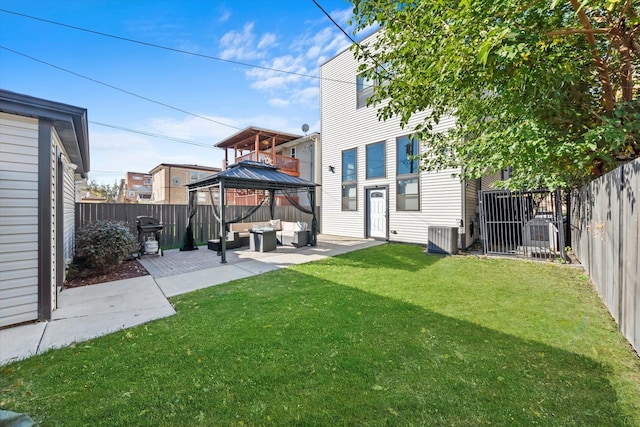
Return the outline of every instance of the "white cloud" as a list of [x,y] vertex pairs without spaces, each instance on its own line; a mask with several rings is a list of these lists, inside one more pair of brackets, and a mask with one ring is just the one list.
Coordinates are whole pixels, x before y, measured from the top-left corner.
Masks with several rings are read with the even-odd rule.
[[156,148],[149,138],[139,135],[121,132],[91,132],[90,150],[91,170],[88,177],[102,184],[110,184],[124,178],[127,171],[138,172],[147,172],[162,161]]
[[189,116],[180,120],[172,118],[160,117],[153,119],[149,122],[147,131],[181,139],[192,140],[197,142],[214,144],[229,134],[238,130],[229,126],[225,126],[219,123],[224,123],[236,127],[240,127],[235,120],[225,117],[208,116],[202,115],[211,119],[213,121],[208,121],[199,117]]
[[258,43],[257,48],[259,49],[263,49],[274,45],[277,39],[276,35],[272,33],[267,33],[263,35]]
[[227,22],[231,16],[231,12],[229,10],[222,8],[220,8],[219,11],[219,16],[217,20],[219,23]]
[[338,32],[338,30],[331,27],[326,27],[309,37],[303,38],[300,43],[301,45],[301,49],[306,49],[305,55],[307,59],[314,62],[314,64],[318,66],[320,64],[319,59],[333,56],[352,44],[343,34]]
[[305,109],[315,109],[319,108],[319,87],[313,86],[287,91],[287,98],[279,97],[273,98],[269,100],[269,104],[273,106],[282,108],[297,105],[305,107]]
[[348,21],[353,17],[353,11],[350,7],[345,9],[339,10],[335,10],[330,13],[331,17],[339,24],[340,24],[343,29],[348,32],[347,28],[344,26],[348,25]]
[[[259,27],[251,23],[245,24],[242,29],[227,32],[220,41],[221,56],[226,59],[246,60],[264,68],[248,68],[243,72],[250,84],[251,88],[266,94],[266,99],[269,105],[282,111],[288,108],[297,108],[301,111],[308,109],[317,110],[319,106],[319,82],[318,78],[304,76],[319,76],[319,65],[351,45],[351,41],[326,19],[326,17],[305,23],[305,32],[301,34],[289,35],[285,41],[279,31],[261,32]],[[351,8],[331,12],[333,16],[344,28],[351,15]],[[274,128],[274,123],[270,123],[268,128]]]
[[[305,66],[304,58],[299,56],[295,57],[291,55],[284,55],[273,59],[270,63],[263,63],[262,65],[273,70],[269,70],[260,68],[252,68],[246,72],[246,76],[255,81],[250,85],[255,88],[262,90],[269,90],[278,89],[293,82],[298,82],[303,78],[300,74],[311,74]],[[289,74],[274,70],[281,70],[297,74]]]
[[246,23],[241,32],[232,30],[224,34],[220,40],[219,45],[221,49],[220,57],[224,59],[249,60],[263,58],[268,54],[268,49],[277,45],[277,36],[272,33],[264,33],[256,43],[257,37],[254,33],[254,23]]
[[292,96],[296,103],[309,107],[314,108],[319,108],[319,87],[313,86],[296,91]]
[[290,101],[280,98],[273,98],[268,101],[271,106],[282,108],[283,107],[287,107],[290,105]]

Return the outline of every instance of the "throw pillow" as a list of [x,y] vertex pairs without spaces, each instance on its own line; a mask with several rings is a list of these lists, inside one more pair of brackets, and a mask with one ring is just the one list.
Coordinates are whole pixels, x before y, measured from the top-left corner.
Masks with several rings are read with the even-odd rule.
[[281,231],[282,229],[281,221],[280,219],[276,219],[274,220],[270,220],[270,223],[273,229],[277,231]]

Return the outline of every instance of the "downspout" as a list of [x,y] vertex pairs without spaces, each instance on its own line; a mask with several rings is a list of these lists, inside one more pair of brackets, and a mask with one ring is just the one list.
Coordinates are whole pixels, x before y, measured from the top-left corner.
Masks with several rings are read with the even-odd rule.
[[315,173],[316,167],[315,163],[316,163],[315,155],[316,155],[316,147],[317,138],[313,136],[313,142],[311,145],[311,167],[310,180],[315,183],[316,181]]
[[468,184],[467,180],[463,180],[461,187],[462,197],[461,210],[462,208],[462,216],[461,214],[463,232],[460,236],[460,244],[462,249],[466,249],[467,245],[466,241],[467,231],[466,224],[468,221],[466,207],[466,188]]

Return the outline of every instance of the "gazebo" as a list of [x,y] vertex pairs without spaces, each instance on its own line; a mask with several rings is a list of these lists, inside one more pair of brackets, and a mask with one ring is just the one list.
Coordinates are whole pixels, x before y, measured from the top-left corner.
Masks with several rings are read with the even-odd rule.
[[[191,221],[196,212],[197,202],[196,194],[198,190],[209,189],[219,189],[219,211],[215,205],[215,200],[211,198],[216,218],[220,223],[221,262],[226,264],[226,242],[227,224],[241,221],[256,211],[260,205],[241,217],[227,220],[225,214],[226,202],[225,197],[227,189],[265,190],[269,192],[270,211],[272,219],[274,214],[274,204],[276,192],[281,192],[293,206],[302,211],[312,215],[311,232],[311,245],[316,246],[317,225],[316,206],[316,188],[319,184],[280,172],[277,167],[258,162],[245,160],[230,166],[230,168],[187,185],[189,193],[189,220],[186,237],[183,241],[180,250],[188,250],[195,249]],[[306,190],[309,198],[310,208],[308,209],[298,203],[294,198],[290,196],[288,192]]]

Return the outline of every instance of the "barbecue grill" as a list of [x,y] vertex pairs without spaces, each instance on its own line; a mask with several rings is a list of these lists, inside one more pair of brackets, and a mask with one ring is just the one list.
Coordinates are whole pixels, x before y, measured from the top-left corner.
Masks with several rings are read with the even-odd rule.
[[162,256],[163,254],[162,250],[159,246],[159,233],[163,228],[163,224],[160,223],[158,219],[146,216],[137,216],[136,220],[138,235],[138,249],[139,257],[143,255],[157,255]]

